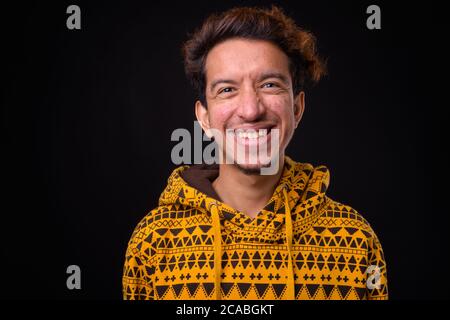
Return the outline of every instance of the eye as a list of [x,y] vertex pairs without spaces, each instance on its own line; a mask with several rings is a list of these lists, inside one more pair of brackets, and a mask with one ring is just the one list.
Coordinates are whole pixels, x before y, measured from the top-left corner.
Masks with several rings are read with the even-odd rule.
[[220,90],[219,91],[218,93],[220,94],[223,93],[231,93],[234,89],[231,87],[226,87]]
[[277,84],[270,82],[263,84],[263,86],[261,87],[266,88],[272,88],[277,87]]

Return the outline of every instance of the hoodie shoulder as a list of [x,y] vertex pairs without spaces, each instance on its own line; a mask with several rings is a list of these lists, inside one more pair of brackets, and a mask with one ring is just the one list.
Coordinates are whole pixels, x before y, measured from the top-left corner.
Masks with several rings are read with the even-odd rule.
[[147,213],[140,221],[135,227],[128,244],[128,249],[127,255],[136,254],[145,252],[146,245],[151,245],[152,234],[154,227],[152,226],[155,220],[155,216],[156,216],[158,212],[158,208],[156,208]]
[[146,214],[139,222],[134,229],[128,243],[126,255],[127,259],[136,256],[145,262],[150,263],[156,251],[155,245],[156,233],[165,227],[161,223],[157,223],[166,215],[163,214],[169,212],[168,206],[159,206]]
[[319,223],[318,228],[326,228],[333,233],[333,237],[337,241],[339,236],[338,245],[345,247],[349,250],[361,250],[367,254],[363,264],[368,268],[363,272],[371,275],[368,279],[377,279],[373,286],[368,287],[368,299],[379,300],[383,300],[388,299],[387,270],[384,252],[380,241],[370,224],[363,216],[350,206],[342,204],[334,200],[328,199],[329,200],[325,207]]
[[[146,236],[148,237],[151,232],[160,227],[164,227],[159,221],[166,218],[174,218],[177,212],[173,210],[176,205],[160,205],[147,213],[139,222],[136,226],[131,236],[131,240],[136,239],[136,238],[140,240]],[[178,209],[180,205],[176,208]]]
[[[319,223],[331,224],[334,226],[340,226],[339,229],[343,228],[351,235],[355,234],[358,230],[367,239],[376,239],[376,235],[371,226],[369,222],[363,216],[363,215],[349,205],[343,204],[330,198],[327,195],[327,200],[322,212]],[[337,230],[337,227],[332,229]]]

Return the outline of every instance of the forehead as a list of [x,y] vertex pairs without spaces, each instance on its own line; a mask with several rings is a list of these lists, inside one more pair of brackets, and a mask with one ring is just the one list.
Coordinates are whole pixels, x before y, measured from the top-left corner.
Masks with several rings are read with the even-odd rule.
[[289,74],[289,61],[287,56],[281,49],[271,42],[262,40],[236,39],[230,39],[218,44],[211,49],[207,56],[205,64],[205,71],[207,83],[214,80],[214,78],[218,77],[241,78],[246,76],[255,77],[262,73],[269,72],[276,72],[285,74],[287,77]]

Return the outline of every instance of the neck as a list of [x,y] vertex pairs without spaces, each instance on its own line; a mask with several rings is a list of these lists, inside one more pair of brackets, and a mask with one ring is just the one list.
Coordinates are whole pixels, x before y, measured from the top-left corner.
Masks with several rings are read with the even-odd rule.
[[[284,166],[280,165],[278,171],[275,175],[248,175],[234,165],[228,164],[221,164],[219,168],[219,175],[212,184],[216,192],[223,202],[235,209],[244,213],[253,219],[265,206],[270,199],[277,185],[283,171]],[[279,163],[284,164],[284,158]]]

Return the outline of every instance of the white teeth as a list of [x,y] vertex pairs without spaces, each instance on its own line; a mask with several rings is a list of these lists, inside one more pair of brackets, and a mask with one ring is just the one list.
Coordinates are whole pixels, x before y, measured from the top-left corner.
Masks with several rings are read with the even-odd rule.
[[263,137],[267,135],[268,134],[267,129],[259,129],[258,131],[252,130],[246,131],[248,132],[241,130],[236,130],[236,134],[238,138],[245,139],[245,138],[250,139],[256,139],[259,137]]
[[267,135],[267,129],[260,129],[258,133],[259,137],[262,137]]

